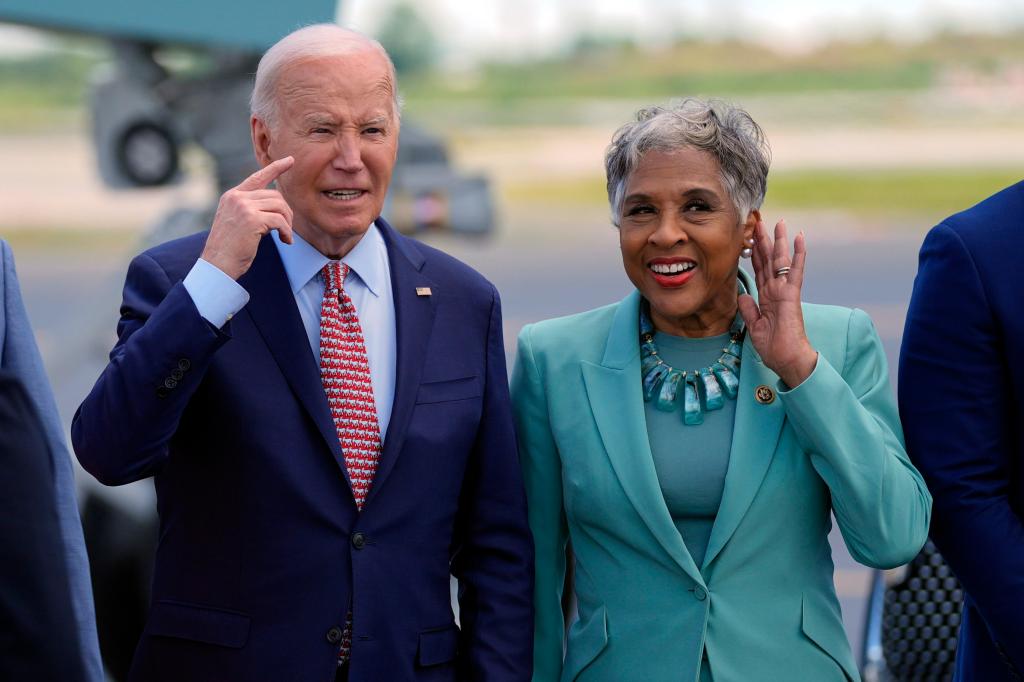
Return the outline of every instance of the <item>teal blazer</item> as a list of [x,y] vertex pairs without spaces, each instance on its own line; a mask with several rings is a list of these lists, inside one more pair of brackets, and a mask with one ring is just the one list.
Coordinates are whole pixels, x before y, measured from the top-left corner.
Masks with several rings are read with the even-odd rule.
[[[705,650],[715,682],[816,682],[859,680],[835,593],[828,535],[833,512],[852,556],[869,567],[888,568],[906,563],[918,553],[927,536],[932,501],[919,473],[908,460],[881,343],[865,312],[832,306],[804,304],[805,327],[820,358],[810,378],[791,391],[761,362],[748,338],[744,343],[732,447],[723,496],[702,567],[695,565],[665,506],[650,451],[641,392],[638,328],[639,294],[635,291],[618,304],[525,327],[520,334],[512,387],[536,556],[534,682],[697,681]],[[570,539],[575,558],[574,588],[579,614],[565,641],[561,600],[566,567],[566,544]],[[757,386],[770,387],[774,398],[767,405],[754,398]]]

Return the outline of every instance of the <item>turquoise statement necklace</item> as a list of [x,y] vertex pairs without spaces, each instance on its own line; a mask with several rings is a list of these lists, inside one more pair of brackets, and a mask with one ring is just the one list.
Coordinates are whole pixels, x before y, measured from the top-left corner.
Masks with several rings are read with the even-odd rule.
[[738,376],[741,363],[742,341],[746,329],[741,317],[737,316],[729,330],[730,340],[720,357],[711,365],[695,370],[679,370],[666,363],[659,355],[654,339],[655,330],[649,314],[648,304],[645,300],[640,307],[641,370],[644,402],[654,402],[657,409],[668,412],[674,411],[678,407],[680,391],[682,387],[683,420],[686,425],[698,425],[704,421],[703,412],[721,409],[725,403],[725,398],[735,399],[739,386]]

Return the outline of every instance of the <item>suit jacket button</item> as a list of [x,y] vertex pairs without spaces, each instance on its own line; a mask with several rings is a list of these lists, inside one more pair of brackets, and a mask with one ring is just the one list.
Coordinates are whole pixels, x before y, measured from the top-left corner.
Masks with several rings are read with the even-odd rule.
[[341,642],[343,638],[343,632],[341,628],[336,626],[330,628],[327,633],[326,636],[327,641],[332,644],[337,644]]
[[699,601],[703,601],[707,598],[708,594],[706,590],[702,586],[698,585],[693,589],[694,598]]
[[190,369],[191,365],[190,361],[186,358],[181,358],[183,359],[179,359],[177,364],[178,368],[183,371],[187,371]]
[[357,532],[352,535],[351,540],[352,544],[355,549],[362,549],[366,543],[366,539],[364,534],[360,532]]
[[175,379],[171,377],[167,377],[165,380],[163,385],[168,389],[174,389],[178,383]]
[[175,380],[181,380],[184,374],[182,370],[176,368],[171,371],[171,377]]

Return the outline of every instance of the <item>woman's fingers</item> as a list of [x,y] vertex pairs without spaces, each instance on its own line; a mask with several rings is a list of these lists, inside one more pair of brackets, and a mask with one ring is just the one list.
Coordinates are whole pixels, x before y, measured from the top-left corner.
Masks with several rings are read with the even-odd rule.
[[805,270],[806,250],[806,239],[802,230],[794,239],[793,256],[791,270],[789,274],[789,282],[798,288],[802,287],[802,284]]
[[750,329],[760,318],[760,311],[752,296],[748,294],[743,294],[738,299],[738,305],[740,313],[748,329]]
[[763,289],[766,281],[773,275],[769,272],[770,264],[771,241],[768,237],[763,222],[758,221],[755,230],[754,238],[755,240],[752,251],[752,259],[755,269],[755,281],[756,285],[759,290]]
[[775,240],[773,245],[772,266],[772,276],[775,276],[776,271],[780,268],[791,266],[791,261],[788,242],[786,225],[784,219],[780,219],[775,226]]

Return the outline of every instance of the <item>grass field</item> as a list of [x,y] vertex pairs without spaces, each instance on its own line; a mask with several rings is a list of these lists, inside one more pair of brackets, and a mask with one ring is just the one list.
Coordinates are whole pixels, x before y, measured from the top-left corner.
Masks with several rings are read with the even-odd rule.
[[[785,209],[839,211],[862,216],[913,214],[938,219],[966,208],[997,191],[1023,179],[1024,173],[1009,169],[955,169],[929,170],[911,169],[867,171],[863,170],[830,170],[807,170],[773,173],[769,178],[769,187],[765,205],[773,212]],[[510,184],[504,188],[503,199],[508,202],[595,206],[604,205],[607,200],[603,178],[595,177],[590,179],[550,180],[542,182]]]

